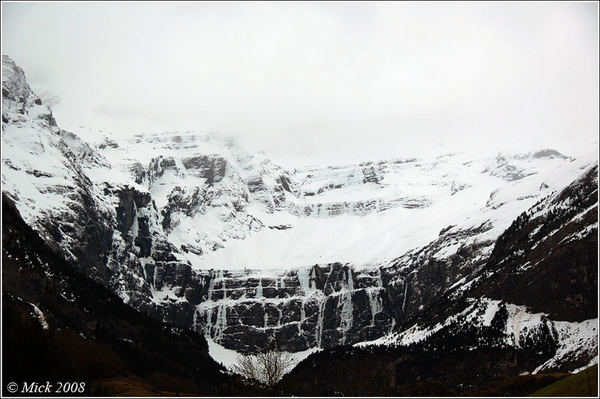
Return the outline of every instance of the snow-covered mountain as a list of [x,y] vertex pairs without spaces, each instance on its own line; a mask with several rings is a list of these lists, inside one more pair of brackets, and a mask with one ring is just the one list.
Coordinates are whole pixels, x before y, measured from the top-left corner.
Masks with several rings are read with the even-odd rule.
[[[529,375],[584,370],[598,362],[598,279],[598,167],[594,166],[562,190],[544,198],[519,215],[496,241],[492,253],[478,272],[469,274],[445,290],[436,289],[459,263],[451,261],[450,265],[433,260],[412,269],[406,276],[408,291],[421,284],[429,284],[434,295],[442,292],[400,327],[376,340],[361,342],[352,346],[322,352],[299,364],[284,380],[283,385],[310,395],[325,392],[338,392],[347,395],[367,395],[371,392],[397,394],[404,392],[447,394],[464,393],[468,395],[526,395],[540,388],[526,388]],[[411,301],[410,294],[405,305],[410,311]],[[589,394],[594,395],[594,389],[590,385]]]
[[[271,337],[277,337],[286,349],[294,352],[376,340],[397,332],[445,296],[465,291],[486,268],[502,235],[523,212],[555,198],[581,176],[597,173],[597,152],[574,159],[551,149],[526,154],[504,153],[492,158],[479,158],[458,153],[423,159],[394,159],[350,165],[281,167],[261,153],[249,153],[233,141],[197,132],[170,132],[121,137],[84,128],[71,133],[58,128],[50,109],[32,92],[21,69],[3,55],[2,84],[2,192],[12,199],[26,222],[86,274],[113,290],[127,303],[162,320],[192,327],[218,344],[242,352],[251,352],[265,346]],[[581,240],[597,233],[597,218],[579,226],[570,239]],[[584,210],[597,210],[597,177],[591,203]],[[490,310],[497,302],[484,302]]]

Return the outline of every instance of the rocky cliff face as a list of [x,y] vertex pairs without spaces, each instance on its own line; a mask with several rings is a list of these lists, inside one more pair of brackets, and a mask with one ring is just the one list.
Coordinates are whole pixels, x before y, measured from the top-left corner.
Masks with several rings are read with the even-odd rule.
[[[498,238],[524,210],[563,189],[597,161],[594,156],[572,160],[551,149],[532,154],[503,154],[491,159],[471,159],[456,153],[426,160],[400,159],[339,166],[315,166],[284,169],[261,154],[251,154],[231,142],[191,131],[117,138],[106,132],[67,132],[56,126],[50,110],[42,105],[26,83],[24,73],[6,57],[3,61],[3,190],[15,203],[26,222],[84,273],[117,293],[126,303],[160,320],[194,328],[225,347],[244,352],[257,351],[274,335],[291,351],[348,345],[380,338],[412,320],[481,273],[493,253]],[[579,211],[593,203],[572,202]]]
[[481,293],[493,298],[509,299],[512,303],[525,305],[533,311],[547,313],[551,319],[579,322],[597,317],[598,235],[598,168],[596,164],[585,170],[579,178],[555,195],[542,199],[531,208],[521,214],[499,238],[484,271],[485,281],[479,284],[474,295]]
[[[448,288],[433,289],[433,294],[445,291],[421,310],[410,315],[410,294],[402,309],[407,309],[403,325],[379,339],[316,354],[298,365],[279,385],[291,395],[301,392],[310,395],[331,394],[361,396],[382,394],[391,395],[472,395],[473,389],[487,390],[495,383],[501,386],[500,394],[506,394],[512,385],[516,396],[533,392],[540,387],[528,391],[526,380],[530,374],[581,370],[597,362],[598,349],[597,289],[598,195],[598,171],[595,165],[583,170],[581,176],[562,190],[541,199],[518,217],[496,242],[490,256],[470,273]],[[440,285],[457,278],[445,263],[438,261],[434,267],[418,267],[418,280]],[[406,292],[411,292],[412,285],[406,275]],[[417,286],[414,296],[426,292]]]
[[[189,329],[166,324],[141,314],[125,304],[112,292],[78,272],[56,252],[49,248],[36,232],[22,220],[13,202],[3,194],[2,199],[3,228],[2,241],[2,263],[3,379],[15,382],[22,389],[22,382],[35,381],[46,381],[56,389],[65,381],[77,381],[77,394],[100,396],[134,394],[157,396],[182,392],[196,396],[219,396],[264,395],[266,393],[244,385],[237,379],[225,373],[223,367],[210,358],[206,340]],[[15,393],[3,387],[2,396],[11,396]]]
[[204,331],[222,345],[244,351],[249,351],[265,346],[275,336],[286,350],[301,351],[314,347],[330,347],[342,344],[349,344],[378,337],[389,330],[393,320],[390,307],[384,305],[385,298],[381,275],[378,270],[354,271],[348,265],[332,264],[280,272],[277,276],[265,275],[259,271],[220,271],[212,274],[208,280],[207,298],[197,308],[194,318],[196,328]]

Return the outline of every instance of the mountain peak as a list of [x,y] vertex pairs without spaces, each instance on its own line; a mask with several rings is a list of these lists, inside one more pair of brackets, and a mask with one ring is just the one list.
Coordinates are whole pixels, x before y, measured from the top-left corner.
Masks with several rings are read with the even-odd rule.
[[56,122],[49,107],[41,102],[43,101],[33,92],[26,79],[24,71],[7,55],[2,55],[2,122],[3,132],[5,126],[11,122],[20,123],[25,123],[28,117],[49,127],[55,132],[58,132]]

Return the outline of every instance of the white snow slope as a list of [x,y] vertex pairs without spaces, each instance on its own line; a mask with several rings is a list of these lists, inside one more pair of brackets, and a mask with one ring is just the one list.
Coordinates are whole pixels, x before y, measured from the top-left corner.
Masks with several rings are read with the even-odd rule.
[[[18,99],[3,96],[3,113],[9,120],[2,122],[2,189],[14,199],[25,220],[35,227],[42,218],[55,217],[69,210],[70,195],[83,180],[89,179],[94,197],[100,207],[114,213],[115,199],[101,194],[106,186],[126,185],[151,194],[159,217],[171,205],[171,227],[162,232],[177,248],[194,247],[203,251],[183,251],[179,255],[197,269],[287,269],[331,262],[349,263],[356,267],[384,264],[435,239],[442,228],[467,229],[486,223],[493,227],[475,239],[494,240],[521,213],[541,198],[563,188],[598,160],[596,151],[575,159],[547,150],[532,154],[500,154],[495,158],[475,158],[462,154],[449,154],[429,159],[397,159],[357,165],[300,167],[295,169],[284,169],[260,154],[250,154],[229,141],[196,132],[176,132],[137,136],[126,141],[107,133],[82,128],[74,134],[62,131],[48,122],[53,115],[47,106],[37,104],[38,100],[12,61],[3,59],[3,86]],[[211,183],[185,161],[200,156],[219,158],[226,164],[223,179]],[[174,192],[189,200],[195,192],[203,196],[202,202],[186,212],[172,207]],[[456,246],[443,249],[440,257],[451,255]],[[167,159],[173,163],[170,167],[162,167],[159,161]],[[281,187],[282,175],[288,180],[287,189]],[[139,170],[147,172],[140,178]]]
[[[437,237],[440,230],[451,225],[456,229],[467,229],[487,222],[493,225],[479,240],[496,239],[518,215],[543,197],[565,186],[597,160],[595,153],[576,159],[559,156],[536,156],[532,154],[500,154],[494,159],[472,159],[463,154],[451,154],[425,160],[391,160],[373,164],[336,167],[306,167],[286,171],[259,154],[252,155],[230,143],[194,131],[140,137],[123,142],[105,133],[103,140],[91,144],[108,162],[89,164],[87,175],[99,186],[105,182],[130,185],[151,193],[159,213],[169,205],[169,196],[180,187],[189,198],[197,188],[206,186],[206,180],[184,166],[182,160],[201,155],[223,157],[227,163],[225,177],[207,191],[212,195],[210,203],[190,215],[174,212],[174,227],[167,236],[176,247],[199,246],[204,250],[202,256],[189,252],[184,255],[196,269],[286,269],[333,262],[349,263],[356,267],[384,264],[412,249],[426,245]],[[174,159],[176,165],[157,178],[135,183],[131,171],[138,165],[146,166],[161,157]],[[289,176],[291,191],[277,190],[280,175]],[[364,182],[364,170],[372,167],[378,182]],[[265,188],[253,193],[248,190],[247,182],[258,180]],[[107,146],[105,142],[118,143],[118,147]],[[515,180],[514,170],[520,173]],[[18,151],[15,145],[9,151]]]

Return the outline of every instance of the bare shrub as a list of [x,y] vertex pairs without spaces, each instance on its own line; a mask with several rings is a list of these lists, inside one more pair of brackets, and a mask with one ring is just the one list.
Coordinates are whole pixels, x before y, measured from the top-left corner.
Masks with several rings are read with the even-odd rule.
[[274,386],[292,368],[294,359],[291,353],[281,351],[278,344],[273,344],[266,350],[254,355],[238,355],[236,364],[232,368],[233,371],[250,380],[253,380],[270,387]]

